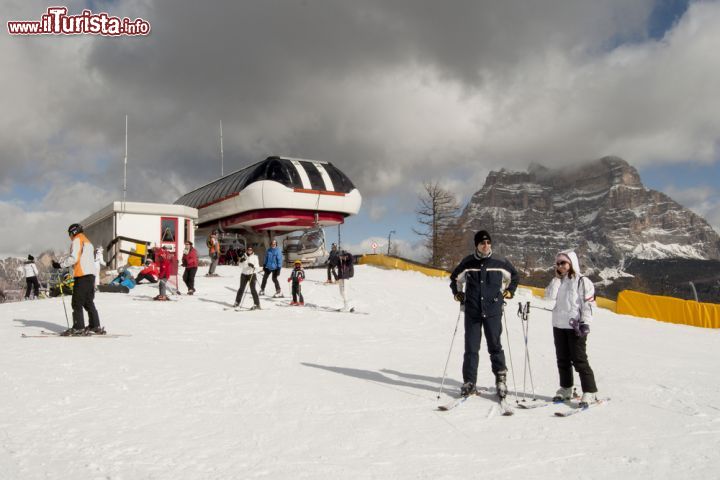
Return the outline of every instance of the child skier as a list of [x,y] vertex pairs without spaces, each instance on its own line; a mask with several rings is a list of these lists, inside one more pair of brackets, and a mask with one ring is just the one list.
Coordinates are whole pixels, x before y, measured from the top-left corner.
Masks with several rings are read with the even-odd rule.
[[304,299],[301,290],[301,283],[305,278],[305,274],[300,260],[296,260],[294,263],[294,269],[291,273],[291,275],[288,279],[288,282],[292,282],[291,286],[292,292],[292,301],[290,305],[297,306],[304,306]]

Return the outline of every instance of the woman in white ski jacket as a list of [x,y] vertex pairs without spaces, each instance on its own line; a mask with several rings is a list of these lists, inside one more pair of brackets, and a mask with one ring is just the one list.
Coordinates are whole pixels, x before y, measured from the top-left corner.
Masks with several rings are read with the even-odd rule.
[[19,270],[24,274],[26,281],[26,286],[25,299],[29,301],[31,290],[34,294],[34,298],[39,298],[39,293],[40,285],[38,280],[39,272],[34,262],[34,258],[32,255],[28,255],[27,260]]
[[256,288],[256,272],[259,266],[258,258],[252,247],[248,246],[246,252],[240,258],[240,262],[239,264],[241,273],[240,282],[240,286],[236,294],[236,297],[234,305],[235,308],[239,307],[243,299],[246,287],[249,285],[254,304],[249,310],[253,310],[260,309],[259,297]]
[[568,250],[557,253],[555,268],[556,276],[545,289],[545,298],[556,302],[552,311],[553,332],[557,363],[561,388],[557,392],[554,401],[563,401],[571,398],[573,383],[573,366],[579,375],[583,392],[581,407],[597,401],[597,389],[593,371],[589,363],[586,352],[586,344],[595,305],[595,292],[593,284],[587,277],[581,276],[578,258],[574,251]]

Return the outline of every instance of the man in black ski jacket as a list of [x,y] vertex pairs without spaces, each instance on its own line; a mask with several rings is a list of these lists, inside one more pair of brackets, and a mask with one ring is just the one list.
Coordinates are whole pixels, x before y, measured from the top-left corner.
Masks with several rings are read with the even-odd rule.
[[452,273],[450,287],[454,297],[465,308],[465,349],[462,373],[464,382],[460,393],[465,396],[475,393],[476,387],[480,344],[483,330],[484,330],[493,373],[495,374],[498,395],[502,400],[507,394],[506,378],[507,370],[501,340],[504,299],[513,297],[519,282],[518,273],[512,264],[503,257],[493,256],[491,238],[487,231],[482,230],[476,233],[474,240],[476,251],[462,260]]

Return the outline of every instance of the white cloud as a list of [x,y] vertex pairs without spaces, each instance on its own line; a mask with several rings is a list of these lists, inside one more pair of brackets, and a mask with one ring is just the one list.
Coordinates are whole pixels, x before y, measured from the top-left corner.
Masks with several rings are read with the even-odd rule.
[[50,188],[43,198],[35,202],[0,201],[0,218],[6,219],[0,225],[0,252],[4,252],[7,256],[24,257],[28,254],[36,255],[44,250],[53,249],[59,252],[69,249],[67,229],[70,224],[80,222],[99,207],[111,202],[106,191],[84,182],[65,182],[61,181]]
[[[358,243],[343,243],[342,248],[354,254],[369,254],[373,253],[386,254],[388,248],[387,237],[369,237]],[[427,248],[418,243],[411,243],[401,239],[392,238],[392,251],[396,251],[398,256],[420,262],[425,262],[429,254]],[[372,246],[373,242],[377,244],[377,249],[373,251]]]
[[[0,100],[6,113],[0,120],[1,192],[10,192],[19,185],[30,185],[52,191],[42,202],[67,218],[95,210],[120,193],[124,139],[124,114],[130,114],[129,200],[168,201],[218,176],[218,121],[223,119],[226,172],[258,160],[271,153],[329,160],[347,173],[362,192],[371,218],[387,217],[395,212],[371,200],[391,195],[404,198],[403,205],[415,204],[415,185],[426,180],[443,180],[463,199],[480,188],[489,169],[524,169],[531,161],[554,166],[615,153],[637,166],[653,163],[706,163],[718,160],[720,62],[712,61],[720,47],[720,2],[695,2],[662,41],[649,40],[644,37],[653,2],[616,0],[457,1],[452,8],[435,2],[289,2],[281,11],[271,2],[228,2],[209,11],[197,1],[110,2],[102,6],[151,21],[153,33],[145,39],[111,39],[88,36],[23,38],[0,35],[3,74],[0,78]],[[65,216],[62,196],[49,180],[59,172],[95,187],[82,202],[89,208]],[[39,1],[11,2],[6,8],[8,18],[36,19],[48,6]],[[22,238],[38,238],[32,223],[20,221],[15,229]],[[322,8],[325,15],[307,15],[314,8]]]
[[703,186],[687,188],[679,188],[672,185],[669,185],[663,188],[663,192],[679,203],[706,219],[715,230],[720,234],[720,189],[707,186]]

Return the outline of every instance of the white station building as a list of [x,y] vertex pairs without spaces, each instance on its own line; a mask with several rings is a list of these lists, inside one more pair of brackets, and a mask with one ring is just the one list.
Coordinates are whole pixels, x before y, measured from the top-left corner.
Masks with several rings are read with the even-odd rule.
[[186,240],[194,241],[195,222],[199,219],[197,209],[181,205],[115,201],[80,222],[87,236],[96,247],[101,246],[106,250],[105,259],[112,268],[128,264],[139,265],[149,248],[162,247],[174,252],[181,252]]

